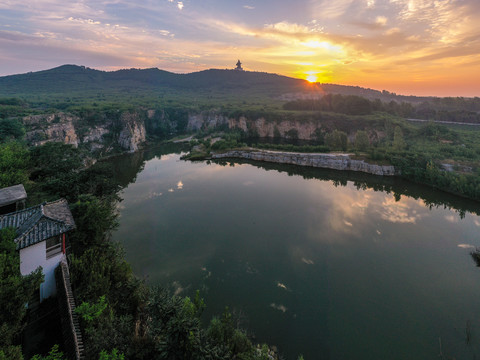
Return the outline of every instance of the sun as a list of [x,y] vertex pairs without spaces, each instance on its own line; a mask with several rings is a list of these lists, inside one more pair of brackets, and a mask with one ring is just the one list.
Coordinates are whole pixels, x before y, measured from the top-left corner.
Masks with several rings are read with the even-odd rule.
[[317,82],[318,79],[316,74],[311,74],[307,76],[306,79],[308,81],[311,83],[313,83]]

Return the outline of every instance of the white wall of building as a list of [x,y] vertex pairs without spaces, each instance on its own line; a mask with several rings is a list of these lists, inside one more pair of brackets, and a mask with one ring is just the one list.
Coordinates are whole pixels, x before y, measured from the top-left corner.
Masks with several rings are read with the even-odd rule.
[[54,271],[55,269],[61,261],[64,255],[60,251],[60,253],[46,260],[46,240],[39,243],[22,249],[19,251],[20,259],[20,271],[22,275],[27,275],[36,270],[40,266],[42,267],[42,271],[44,275],[44,281],[40,287],[40,302],[51,296],[56,294],[56,290],[55,275]]

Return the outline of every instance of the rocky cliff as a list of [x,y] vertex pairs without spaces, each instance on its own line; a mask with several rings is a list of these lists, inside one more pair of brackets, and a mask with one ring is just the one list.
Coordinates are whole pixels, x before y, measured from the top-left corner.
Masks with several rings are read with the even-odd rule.
[[62,142],[77,147],[81,145],[92,151],[101,150],[109,151],[114,144],[118,145],[123,149],[132,152],[138,150],[140,144],[144,142],[146,138],[145,124],[140,114],[136,112],[127,112],[120,114],[119,119],[113,119],[105,118],[100,125],[89,126],[84,119],[71,114],[61,113],[25,116],[22,121],[26,129],[26,139],[29,144],[35,146],[41,145],[48,142]]
[[133,152],[138,150],[138,145],[146,140],[146,136],[145,123],[140,118],[138,113],[132,113],[124,113],[121,115],[120,122],[122,125],[122,129],[119,135],[118,140],[118,144],[124,149]]
[[56,114],[34,115],[23,117],[23,125],[27,128],[26,139],[31,145],[38,146],[50,141],[61,142],[78,147],[79,140],[73,124],[76,119],[74,116],[62,113]]
[[302,166],[307,166],[340,170],[346,170],[362,172],[376,175],[391,176],[398,174],[393,166],[370,164],[362,160],[352,160],[348,154],[323,154],[265,151],[232,150],[224,153],[212,154],[211,159],[234,158],[239,158],[252,160],[286,164],[290,164]]
[[[247,133],[252,136],[265,137],[270,137],[293,138],[303,140],[316,140],[319,132],[327,132],[332,130],[338,128],[338,123],[334,124],[332,121],[319,119],[303,120],[281,120],[270,121],[262,117],[253,119],[242,116],[237,118],[229,117],[213,112],[209,112],[198,114],[190,114],[188,120],[187,131],[210,130],[217,128],[226,127],[229,129],[239,129]],[[346,133],[351,132],[347,126]],[[353,126],[351,130],[356,131],[357,129]]]

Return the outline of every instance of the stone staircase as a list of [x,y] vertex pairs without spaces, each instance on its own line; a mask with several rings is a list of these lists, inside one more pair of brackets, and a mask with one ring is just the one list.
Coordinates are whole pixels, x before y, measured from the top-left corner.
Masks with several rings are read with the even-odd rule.
[[61,318],[63,336],[67,355],[71,360],[85,360],[85,353],[79,321],[77,314],[75,312],[75,301],[71,286],[70,277],[67,261],[63,260],[57,268],[56,271],[57,293]]

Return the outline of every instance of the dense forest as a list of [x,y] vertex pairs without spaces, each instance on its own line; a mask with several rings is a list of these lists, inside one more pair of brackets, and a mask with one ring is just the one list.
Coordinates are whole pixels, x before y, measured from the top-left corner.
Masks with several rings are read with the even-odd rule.
[[393,100],[386,102],[381,101],[380,99],[370,100],[366,98],[354,95],[327,94],[319,99],[296,100],[285,103],[282,107],[286,110],[307,111],[325,111],[341,113],[352,115],[367,115],[377,112],[383,112],[405,118],[444,121],[449,122],[480,123],[480,98],[469,99],[459,98],[434,98],[418,103],[407,102],[405,101],[400,102]]

